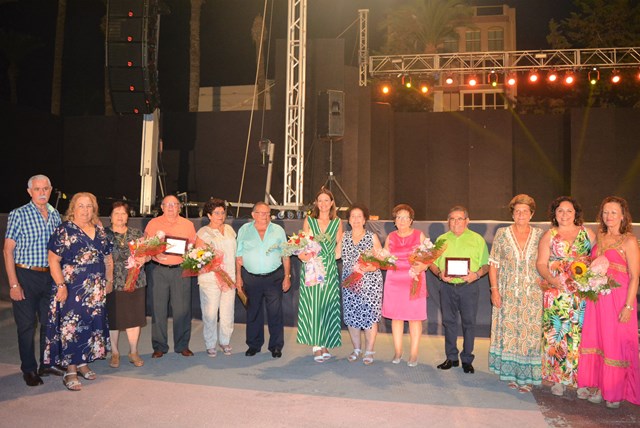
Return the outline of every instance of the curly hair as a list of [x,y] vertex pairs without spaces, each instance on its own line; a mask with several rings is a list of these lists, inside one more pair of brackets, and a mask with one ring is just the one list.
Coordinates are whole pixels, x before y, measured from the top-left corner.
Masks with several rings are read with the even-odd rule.
[[415,212],[411,206],[407,204],[402,203],[395,206],[392,211],[392,217],[395,218],[399,212],[400,211],[404,210],[408,212],[411,220],[413,221],[415,217]]
[[549,218],[554,228],[559,226],[558,222],[556,218],[556,211],[562,202],[567,202],[571,203],[575,211],[574,225],[578,226],[582,225],[584,221],[583,218],[583,211],[581,206],[573,197],[567,196],[560,196],[554,200],[551,204],[549,208]]
[[513,216],[515,205],[520,204],[527,205],[530,209],[532,214],[536,211],[536,204],[534,199],[528,195],[524,194],[518,194],[510,200],[509,206],[510,214]]
[[325,194],[329,197],[332,202],[332,206],[330,210],[329,217],[332,220],[337,217],[337,208],[335,203],[335,199],[333,193],[328,189],[322,186],[316,195],[314,199],[314,205],[311,212],[310,216],[317,219],[319,216],[319,209],[317,205],[317,200],[320,195]]
[[203,210],[203,214],[206,216],[212,214],[215,209],[221,207],[225,210],[226,213],[227,209],[227,202],[221,199],[217,198],[210,198],[204,205]]
[[68,208],[65,214],[65,219],[73,222],[74,218],[74,213],[78,199],[82,197],[86,197],[90,199],[93,207],[93,211],[91,221],[92,224],[96,225],[100,223],[98,216],[99,209],[96,197],[92,193],[86,192],[79,192],[74,194],[70,201]]
[[622,219],[619,230],[619,233],[624,234],[632,232],[632,219],[627,201],[623,198],[616,196],[609,196],[604,199],[601,204],[597,216],[597,221],[599,224],[599,230],[603,233],[608,233],[608,228],[604,222],[603,217],[603,213],[604,205],[608,203],[616,203],[620,205],[623,218]]
[[352,205],[351,205],[347,211],[346,215],[348,220],[353,210],[360,210],[363,214],[365,221],[368,221],[370,213],[368,208],[363,204],[356,203]]

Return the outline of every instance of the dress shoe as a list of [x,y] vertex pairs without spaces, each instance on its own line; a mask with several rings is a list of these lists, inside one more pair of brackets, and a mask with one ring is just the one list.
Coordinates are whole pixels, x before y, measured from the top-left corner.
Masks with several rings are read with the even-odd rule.
[[248,348],[246,352],[245,351],[245,356],[252,356],[256,355],[259,351],[258,349],[249,347],[251,348]]
[[457,360],[453,361],[448,359],[447,358],[444,362],[437,366],[438,369],[447,370],[448,370],[452,367],[458,367],[459,365],[459,361]]
[[162,358],[165,353],[161,351],[157,350],[159,351],[154,351],[152,355],[152,358]]
[[31,372],[23,373],[23,378],[27,386],[35,386],[42,385],[43,381],[39,375],[34,371]]
[[462,363],[462,366],[464,373],[473,373],[475,372],[474,368],[471,363]]
[[282,354],[281,349],[279,348],[275,348],[271,351],[273,359],[274,358],[281,358]]
[[190,357],[194,355],[192,351],[190,349],[186,348],[180,352],[181,355],[186,357]]
[[54,365],[49,367],[44,366],[40,366],[37,373],[39,376],[44,377],[51,375],[58,376],[63,376],[66,372],[66,371],[59,367]]

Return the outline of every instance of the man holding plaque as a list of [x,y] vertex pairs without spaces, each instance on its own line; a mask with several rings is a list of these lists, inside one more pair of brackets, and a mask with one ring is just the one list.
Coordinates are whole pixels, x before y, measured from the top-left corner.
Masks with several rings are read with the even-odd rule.
[[180,265],[188,244],[195,242],[196,236],[195,228],[192,222],[180,216],[181,204],[176,196],[168,195],[163,200],[161,206],[163,214],[151,220],[145,228],[145,236],[150,237],[154,236],[160,231],[164,232],[169,245],[166,251],[153,257],[151,269],[153,314],[152,315],[152,343],[153,351],[152,358],[159,358],[168,352],[168,304],[171,303],[173,322],[174,351],[186,357],[193,356],[193,352],[188,348],[191,334],[191,277],[183,277]]
[[[488,272],[488,265],[489,255],[487,245],[482,236],[468,229],[469,217],[466,208],[459,206],[455,206],[449,210],[448,220],[449,232],[440,236],[437,240],[444,240],[446,248],[443,254],[431,265],[430,269],[444,284],[441,288],[440,295],[443,326],[445,333],[445,344],[446,360],[436,368],[444,370],[459,366],[459,357],[462,361],[462,366],[465,373],[475,373],[472,364],[474,357],[473,352],[475,336],[475,328],[479,294],[478,280]],[[458,313],[462,321],[463,337],[463,349],[460,355],[457,345]]]

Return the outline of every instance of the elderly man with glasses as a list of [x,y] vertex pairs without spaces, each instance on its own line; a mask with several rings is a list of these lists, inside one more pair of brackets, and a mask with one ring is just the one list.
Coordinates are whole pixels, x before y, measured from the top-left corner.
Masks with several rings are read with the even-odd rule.
[[[462,361],[462,367],[465,373],[475,373],[472,364],[474,358],[473,351],[474,346],[476,318],[478,307],[479,287],[477,281],[488,272],[488,263],[489,255],[487,245],[482,236],[468,229],[469,217],[466,208],[457,205],[450,209],[448,220],[449,231],[437,238],[446,242],[446,251],[430,266],[430,270],[444,283],[440,291],[440,299],[443,325],[445,334],[445,344],[446,360],[436,368],[444,370],[459,366],[459,357]],[[462,354],[457,347],[458,314],[460,314],[464,339]]]
[[163,231],[171,245],[166,252],[153,257],[151,269],[153,310],[152,319],[152,343],[153,351],[152,358],[159,358],[168,352],[168,306],[170,301],[173,320],[174,351],[186,357],[193,356],[193,352],[188,348],[191,334],[191,278],[182,276],[180,265],[188,244],[194,244],[196,239],[196,231],[192,222],[180,216],[181,204],[176,196],[168,195],[163,200],[161,205],[163,214],[151,220],[145,228],[145,236],[150,237],[156,235],[159,231]]
[[248,348],[244,355],[253,356],[260,351],[264,341],[264,330],[263,299],[266,304],[267,318],[270,338],[268,346],[273,358],[281,358],[284,341],[284,328],[282,304],[283,292],[288,291],[291,285],[290,262],[289,257],[282,256],[281,251],[274,248],[285,242],[287,238],[283,228],[270,222],[270,206],[263,202],[259,202],[254,205],[252,212],[253,221],[245,224],[239,229],[237,238],[236,277],[236,285],[238,289],[244,290],[248,298],[246,329],[246,342]]

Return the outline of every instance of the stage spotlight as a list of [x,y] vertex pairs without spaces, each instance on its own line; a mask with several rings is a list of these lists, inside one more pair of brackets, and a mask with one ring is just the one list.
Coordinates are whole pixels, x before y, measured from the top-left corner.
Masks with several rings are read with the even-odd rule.
[[419,89],[422,94],[427,94],[429,90],[428,83],[424,81],[421,81],[419,84]]
[[547,80],[551,83],[555,83],[557,81],[558,77],[557,73],[555,70],[551,70],[548,74],[547,76]]
[[382,81],[380,85],[380,89],[383,95],[388,95],[391,91],[391,83],[388,81]]
[[535,70],[531,70],[529,74],[528,79],[530,83],[537,83],[539,80],[539,75],[537,71]]
[[506,79],[506,82],[508,86],[515,86],[517,82],[517,77],[515,73],[512,73],[508,75]]
[[467,82],[469,86],[475,86],[478,84],[478,80],[476,76],[475,75],[471,75],[468,80],[468,82]]
[[596,85],[600,78],[600,74],[598,70],[594,67],[588,74],[588,79],[591,85]]
[[498,77],[495,71],[492,70],[488,76],[488,82],[492,87],[496,87],[498,83]]
[[445,78],[445,84],[448,85],[452,85],[454,82],[453,76],[451,75],[447,75]]
[[614,69],[612,73],[611,80],[612,83],[615,84],[619,83],[621,81],[621,77],[619,71],[616,69]]
[[575,76],[573,72],[574,71],[567,71],[564,77],[564,83],[567,85],[573,85],[575,82]]
[[411,88],[412,86],[412,81],[410,76],[408,75],[403,75],[402,78],[402,85],[406,87],[407,88]]

